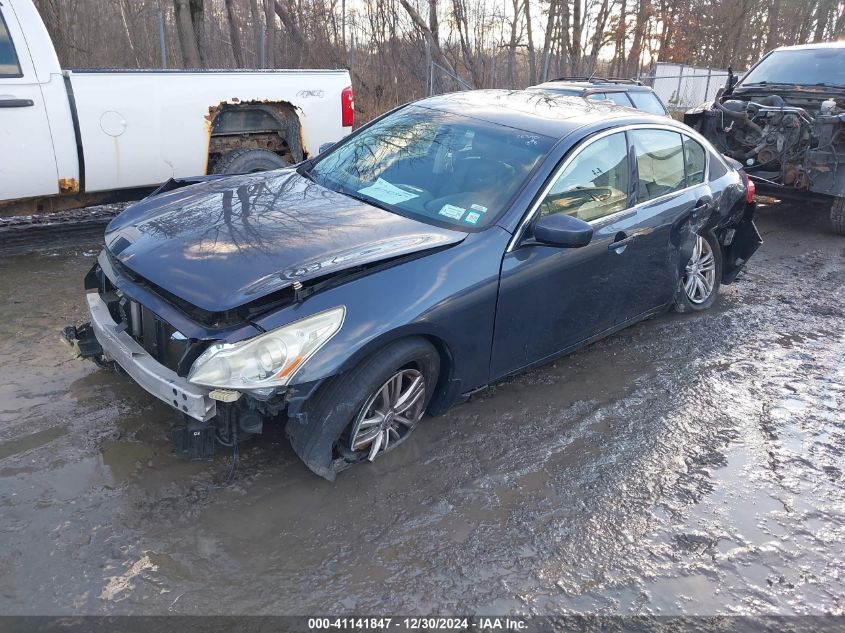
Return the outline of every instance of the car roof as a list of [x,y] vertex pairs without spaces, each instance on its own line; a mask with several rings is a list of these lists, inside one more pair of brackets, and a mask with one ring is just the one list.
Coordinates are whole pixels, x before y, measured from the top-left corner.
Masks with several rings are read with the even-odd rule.
[[799,50],[822,49],[841,49],[845,48],[845,41],[837,41],[835,42],[827,42],[803,44],[787,46],[777,48],[772,51]]
[[627,83],[620,81],[598,79],[588,80],[574,80],[561,79],[557,80],[551,80],[531,87],[531,89],[544,89],[548,90],[561,89],[590,90],[597,92],[652,92],[652,89],[648,86],[635,83]]
[[608,127],[600,124],[613,121],[619,124],[652,122],[664,125],[669,121],[664,116],[654,115],[602,101],[585,100],[579,97],[559,95],[538,90],[474,90],[453,93],[431,97],[415,102],[415,105],[448,112],[555,138],[562,138],[577,129],[585,126]]

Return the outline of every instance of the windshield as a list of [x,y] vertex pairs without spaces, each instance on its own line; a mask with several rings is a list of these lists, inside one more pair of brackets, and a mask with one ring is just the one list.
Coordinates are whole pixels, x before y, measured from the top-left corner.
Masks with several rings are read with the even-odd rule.
[[416,106],[409,106],[385,118],[343,143],[314,166],[308,176],[322,186],[386,209],[424,221],[431,220],[454,227],[466,229],[488,225],[502,212],[537,163],[550,149],[555,140],[548,137],[458,115]]
[[845,48],[817,48],[813,49],[774,51],[762,61],[743,78],[740,85],[745,86],[764,84],[781,84],[824,85],[845,87]]

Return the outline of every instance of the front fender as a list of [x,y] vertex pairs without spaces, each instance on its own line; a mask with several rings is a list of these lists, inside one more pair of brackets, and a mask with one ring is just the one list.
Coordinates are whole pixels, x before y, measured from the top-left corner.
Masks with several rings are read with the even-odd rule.
[[501,228],[494,226],[482,232],[468,235],[466,240],[450,248],[382,270],[321,291],[294,305],[262,318],[256,324],[265,330],[271,330],[302,317],[341,305],[346,306],[346,317],[342,329],[296,372],[291,381],[292,385],[322,380],[348,371],[366,357],[394,340],[410,336],[426,336],[451,358],[451,380],[459,380],[466,390],[487,384],[501,258],[510,235]]

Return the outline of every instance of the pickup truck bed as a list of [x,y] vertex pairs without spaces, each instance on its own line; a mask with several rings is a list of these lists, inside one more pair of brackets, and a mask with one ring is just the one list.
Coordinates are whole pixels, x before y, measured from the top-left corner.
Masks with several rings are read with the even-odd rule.
[[317,154],[321,146],[338,141],[352,130],[354,106],[348,70],[145,70],[99,69],[62,70],[46,28],[31,0],[4,0],[0,6],[0,215],[40,210],[49,198],[53,209],[55,199],[74,201],[81,195],[153,187],[170,178],[277,168]]

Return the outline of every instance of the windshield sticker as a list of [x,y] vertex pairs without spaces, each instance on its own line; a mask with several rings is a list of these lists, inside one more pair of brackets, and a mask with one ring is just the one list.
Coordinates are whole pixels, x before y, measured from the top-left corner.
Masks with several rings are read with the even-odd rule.
[[394,204],[404,202],[417,197],[417,194],[411,193],[393,185],[379,177],[374,184],[358,190],[358,193],[364,194],[382,202],[389,204]]
[[448,204],[445,204],[439,212],[439,214],[456,220],[460,220],[466,210],[466,209]]
[[481,214],[477,212],[471,211],[466,215],[465,222],[473,225],[477,223],[481,216]]
[[471,210],[477,211],[481,213],[486,213],[488,209],[487,207],[477,204],[472,204],[470,207]]

